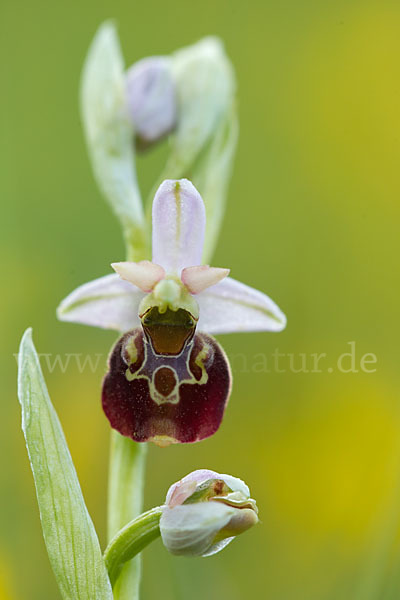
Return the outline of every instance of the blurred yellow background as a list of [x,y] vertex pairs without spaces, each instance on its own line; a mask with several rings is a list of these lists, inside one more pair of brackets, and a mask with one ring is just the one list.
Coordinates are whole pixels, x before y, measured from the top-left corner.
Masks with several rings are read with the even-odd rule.
[[[104,545],[109,426],[100,408],[99,393],[107,353],[115,338],[114,333],[56,322],[55,307],[64,296],[81,283],[110,272],[109,262],[125,258],[119,226],[97,191],[91,174],[78,115],[78,86],[84,55],[100,21],[112,16],[117,21],[127,65],[146,55],[168,53],[209,33],[220,35],[236,68],[239,87],[240,139],[226,216],[214,264],[230,267],[233,276],[268,293],[288,315],[288,329],[280,334],[238,334],[220,338],[234,366],[234,391],[222,427],[212,439],[189,447],[150,448],[145,507],[161,503],[168,485],[195,468],[206,467],[245,478],[258,502],[262,523],[212,559],[171,558],[158,541],[144,552],[143,600],[261,599],[286,600],[392,600],[400,598],[400,427],[399,368],[400,66],[400,4],[394,0],[274,1],[132,2],[15,2],[3,0],[0,11],[2,79],[1,110],[1,249],[3,289],[0,298],[2,404],[0,424],[1,483],[0,600],[59,598],[42,539],[33,483],[25,451],[16,392],[16,354],[22,330],[33,325],[37,351],[52,356],[41,360],[49,390],[64,427],[89,509]],[[148,191],[167,153],[164,146],[138,160],[142,189]],[[56,353],[100,355],[97,369],[79,369],[74,357],[64,373],[50,363]],[[339,372],[336,359],[354,347],[358,372]],[[378,361],[364,372],[359,365],[362,355],[373,353]],[[290,353],[297,371],[305,355],[307,373],[290,370]],[[326,353],[315,373],[311,356]],[[284,353],[278,372],[271,354]],[[349,370],[350,356],[342,361]]]

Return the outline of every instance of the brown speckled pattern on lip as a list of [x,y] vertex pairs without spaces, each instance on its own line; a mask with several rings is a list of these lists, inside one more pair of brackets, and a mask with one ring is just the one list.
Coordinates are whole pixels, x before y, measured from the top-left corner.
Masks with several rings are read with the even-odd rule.
[[[128,369],[133,376],[142,369],[145,357],[145,344],[148,344],[141,328],[136,328],[123,336],[113,348],[109,361],[109,370],[103,382],[102,401],[104,411],[112,427],[122,434],[138,442],[165,440],[168,443],[192,443],[208,437],[215,433],[220,426],[231,389],[231,376],[229,364],[224,352],[216,340],[207,334],[197,333],[188,346],[190,375],[193,381],[189,383],[180,383],[175,401],[167,401],[155,402],[151,396],[148,378],[142,377],[130,379],[126,374]],[[195,362],[196,358],[204,348],[210,348],[208,359],[204,363],[208,377],[206,383],[198,383],[201,376],[201,371]],[[138,356],[133,364],[129,360],[127,348],[132,348],[133,343]],[[160,368],[166,359],[161,355],[156,355]]]

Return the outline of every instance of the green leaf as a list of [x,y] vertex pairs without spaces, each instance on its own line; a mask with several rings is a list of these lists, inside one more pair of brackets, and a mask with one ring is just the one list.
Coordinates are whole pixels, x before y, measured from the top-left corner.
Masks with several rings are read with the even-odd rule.
[[95,178],[100,189],[119,219],[122,227],[131,260],[136,260],[138,254],[142,255],[148,242],[142,203],[136,175],[134,147],[133,141],[134,137],[133,127],[127,116],[125,100],[125,78],[124,63],[115,26],[110,22],[105,22],[99,28],[88,52],[83,71],[81,85],[81,112],[86,140]]
[[19,354],[18,393],[22,409],[22,428],[24,433],[31,466],[34,477],[43,533],[49,557],[63,598],[67,600],[111,600],[113,595],[96,533],[84,501],[77,476],[59,420],[50,400],[33,343],[30,328],[22,338]]

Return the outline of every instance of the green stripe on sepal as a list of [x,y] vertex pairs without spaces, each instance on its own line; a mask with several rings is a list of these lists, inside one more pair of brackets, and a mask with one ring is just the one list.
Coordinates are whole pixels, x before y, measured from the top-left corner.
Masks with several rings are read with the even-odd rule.
[[35,348],[33,344],[31,330],[27,329],[22,339],[19,352],[18,394],[22,409],[22,426],[35,483],[43,533],[50,561],[63,598],[67,600],[112,600],[113,596],[111,586],[103,560],[99,543],[94,526],[88,513],[77,476],[59,420],[49,397]]

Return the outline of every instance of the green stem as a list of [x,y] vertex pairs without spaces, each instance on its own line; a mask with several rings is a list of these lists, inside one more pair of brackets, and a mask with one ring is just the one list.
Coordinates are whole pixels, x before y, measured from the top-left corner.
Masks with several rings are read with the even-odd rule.
[[126,252],[127,256],[126,260],[135,262],[143,260],[151,255],[151,235],[150,233],[151,229],[145,225],[138,226],[131,223],[125,223],[123,229],[124,238],[126,247]]
[[162,507],[156,507],[144,513],[129,523],[121,530],[117,534],[111,541],[105,551],[104,556],[105,563],[108,571],[111,583],[114,586],[124,564],[128,561],[132,559],[143,550],[146,546],[160,535],[159,523],[162,512]]
[[[146,444],[138,444],[112,430],[111,444],[108,508],[108,536],[110,540],[128,523],[137,517],[142,512],[144,484],[145,462],[147,449]],[[136,556],[133,560],[125,564],[114,588],[114,600],[138,600],[141,571],[141,563],[140,556]]]
[[[135,518],[142,513],[143,507],[144,481],[147,450],[147,444],[143,443],[139,444],[113,430],[111,434],[109,474],[108,509],[108,539],[112,540],[116,534]],[[141,573],[141,556],[139,555],[125,564],[113,589],[114,600],[139,600]],[[139,261],[148,257],[149,231],[126,227],[124,233],[127,250],[127,260]]]

